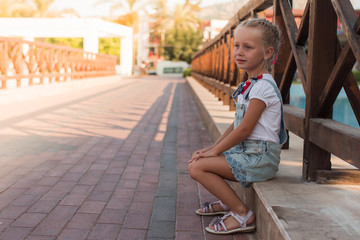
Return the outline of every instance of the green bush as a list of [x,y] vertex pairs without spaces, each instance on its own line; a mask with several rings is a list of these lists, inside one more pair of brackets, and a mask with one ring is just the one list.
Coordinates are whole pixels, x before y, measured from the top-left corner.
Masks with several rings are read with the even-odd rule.
[[83,39],[81,38],[38,38],[35,40],[54,44],[59,45],[67,46],[69,47],[83,49]]
[[117,56],[117,62],[120,63],[120,47],[121,43],[120,42],[120,38],[99,38],[99,53],[103,53],[105,54]]
[[187,76],[191,76],[191,68],[188,68],[184,70],[183,73],[183,77],[186,78]]

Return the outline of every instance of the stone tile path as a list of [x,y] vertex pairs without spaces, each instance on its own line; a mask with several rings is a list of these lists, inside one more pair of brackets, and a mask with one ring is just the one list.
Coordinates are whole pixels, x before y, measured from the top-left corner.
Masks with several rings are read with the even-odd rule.
[[11,90],[0,92],[0,240],[33,239],[64,239],[68,240],[97,239],[101,240],[114,239],[182,239],[186,240],[199,239],[230,239],[245,240],[256,239],[254,234],[239,234],[228,236],[217,236],[205,233],[203,229],[211,221],[210,217],[199,218],[193,211],[205,200],[213,200],[212,196],[188,176],[187,161],[194,150],[210,144],[210,138],[203,126],[185,80],[181,78],[163,78],[155,77],[120,79],[102,78],[103,84],[98,84],[99,80],[80,80],[98,82],[83,89],[71,88],[71,83],[60,83],[55,87],[67,89],[43,95],[50,87],[33,88],[31,97],[9,102],[3,99],[10,92],[23,96],[31,89]]

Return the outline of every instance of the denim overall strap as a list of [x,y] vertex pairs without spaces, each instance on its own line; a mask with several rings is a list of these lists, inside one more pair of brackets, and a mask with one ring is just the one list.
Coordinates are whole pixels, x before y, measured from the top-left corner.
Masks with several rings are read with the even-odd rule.
[[250,85],[243,95],[245,100],[247,101],[249,98],[249,93],[251,89],[256,82],[261,80],[265,80],[266,81],[272,85],[276,93],[280,100],[281,104],[281,127],[279,135],[280,143],[280,144],[284,144],[287,140],[287,135],[286,131],[284,118],[283,111],[283,103],[281,94],[276,84],[268,79],[262,78],[257,80],[252,80],[252,81]]
[[[236,99],[238,95],[240,95],[243,91],[244,85],[245,87],[246,82],[240,82],[236,90],[232,93],[232,97],[236,103],[237,100]],[[250,85],[247,88],[243,94],[245,100],[248,100],[248,95],[252,87],[257,81],[258,80],[252,80]]]
[[241,94],[242,91],[245,84],[245,82],[241,82],[241,84],[240,82],[237,88],[232,94],[232,97],[236,103],[236,100],[237,102],[236,97],[240,94]]
[[264,80],[271,84],[273,86],[276,93],[280,100],[281,104],[281,127],[279,135],[280,143],[280,144],[284,144],[287,140],[287,135],[285,125],[283,109],[283,103],[281,94],[276,84],[273,82],[267,79],[263,79],[265,78],[261,79]]
[[234,128],[237,128],[240,124],[242,121],[245,114],[245,104],[237,102],[237,96],[241,94],[243,91],[246,82],[241,82],[240,84],[239,82],[238,88],[233,92],[232,97],[234,101],[234,104],[236,108],[234,123]]

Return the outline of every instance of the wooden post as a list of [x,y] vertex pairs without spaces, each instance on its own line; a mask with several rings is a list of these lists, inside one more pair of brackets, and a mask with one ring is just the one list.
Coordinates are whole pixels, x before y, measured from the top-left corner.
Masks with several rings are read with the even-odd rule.
[[212,77],[216,79],[217,79],[219,66],[219,41],[217,41],[215,45],[215,71]]
[[231,49],[231,31],[233,30],[230,30],[228,34],[226,36],[226,40],[228,55],[227,53],[228,58],[227,63],[227,69],[225,77],[225,83],[229,84],[230,83],[230,79],[231,63],[232,54]]
[[[310,141],[310,131],[314,130],[309,127],[311,119],[320,117],[325,118],[331,117],[331,112],[330,112],[323,116],[316,115],[316,109],[319,102],[319,97],[335,64],[336,58],[336,54],[337,38],[336,34],[337,26],[337,17],[330,1],[318,0],[310,0],[310,25],[309,29],[307,79],[306,87],[305,126],[305,131],[303,161],[303,179],[306,180],[312,181],[316,180],[316,170],[331,170],[330,153],[322,149]],[[325,135],[323,140],[326,140]]]
[[221,62],[221,66],[219,80],[223,83],[224,83],[224,79],[225,65],[226,60],[225,59],[225,53],[226,37],[226,33],[221,39],[221,56],[220,60]]
[[212,58],[212,66],[211,77],[214,77],[216,72],[216,44],[215,44],[211,46]]
[[[231,31],[233,30],[231,30],[226,34],[225,41],[227,48],[227,55],[226,70],[224,78],[224,84],[227,84],[225,85],[230,86],[230,80],[231,62],[231,56],[232,58],[231,51]],[[229,92],[225,92],[227,93],[224,93],[224,105],[230,105],[231,103],[231,96]]]
[[[279,4],[279,0],[275,0],[274,3],[274,9],[273,20],[279,27],[282,34],[281,43],[281,45],[279,51],[279,57],[274,66],[273,73],[274,78],[278,86],[280,86],[286,67],[286,64],[288,60],[288,58],[291,54],[291,49],[289,40],[287,36],[288,35],[287,31],[281,11]],[[288,134],[288,139],[284,145],[283,144],[283,149],[289,149],[289,136]],[[288,95],[286,99],[283,95],[283,99],[284,104],[288,104],[289,102],[289,97]]]
[[[221,81],[222,62],[222,47],[223,49],[222,43],[222,39],[221,37],[218,41],[218,66],[217,70],[216,79],[217,83],[220,83]],[[218,84],[215,85],[216,92],[216,96],[218,100],[221,100],[221,91],[218,87]]]
[[279,0],[275,0],[274,3],[274,10],[273,21],[279,26],[282,36],[281,41],[281,45],[279,51],[279,56],[274,67],[273,75],[275,80],[276,81],[278,86],[280,86],[280,82],[282,79],[283,75],[285,71],[287,61],[289,56],[290,56],[291,50],[290,44],[287,35],[288,35],[283,18],[281,12],[279,4]]
[[8,41],[4,40],[3,39],[0,43],[0,68],[1,76],[0,74],[1,84],[1,89],[6,89],[7,87],[7,79],[6,77],[8,73],[9,59],[8,53],[9,45]]
[[[215,71],[212,77],[213,78],[216,80],[217,80],[219,69],[219,63],[220,55],[219,57],[220,50],[219,52],[220,46],[220,42],[218,41],[220,40],[216,41],[215,48]],[[216,86],[212,85],[212,92],[216,98],[217,96],[218,98]]]
[[212,65],[211,48],[209,48],[211,47],[207,48],[206,57],[206,62],[207,64],[206,67],[207,65],[206,70],[206,76],[208,76],[208,78],[211,74]]

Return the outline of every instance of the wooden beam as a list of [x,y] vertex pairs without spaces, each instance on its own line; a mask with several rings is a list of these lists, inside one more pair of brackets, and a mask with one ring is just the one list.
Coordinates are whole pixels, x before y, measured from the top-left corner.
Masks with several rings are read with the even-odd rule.
[[347,162],[359,168],[360,168],[360,156],[359,152],[360,146],[360,129],[346,125],[336,121],[329,119],[319,119],[315,118],[310,120],[310,141],[325,150],[332,153]]
[[226,68],[227,64],[227,59],[226,42],[226,35],[223,36],[222,53],[222,67],[221,76],[220,78],[221,82],[225,83],[225,74],[227,70]]
[[230,84],[230,74],[231,60],[232,56],[231,51],[231,33],[229,32],[225,35],[225,39],[227,48],[227,64],[226,69],[227,69],[225,77],[225,81],[224,82],[228,84],[229,82]]
[[224,82],[225,64],[226,62],[225,55],[225,54],[226,34],[224,34],[221,39],[221,65],[219,80],[222,82]]
[[359,185],[360,183],[360,170],[358,169],[334,169],[332,170],[317,170],[316,174],[317,174],[316,182],[319,184],[334,184]]
[[[308,59],[307,64],[308,66],[307,79],[305,91],[306,96],[305,113],[305,128],[303,166],[303,180],[314,181],[316,177],[316,170],[331,170],[330,153],[314,144],[314,143],[310,141],[310,119],[318,117],[316,114],[316,110],[318,103],[318,97],[324,87],[336,61],[336,51],[337,37],[336,33],[337,29],[337,18],[332,5],[330,1],[324,1],[310,0],[310,21],[308,48]],[[331,118],[332,112],[328,112],[325,117]]]
[[302,109],[288,104],[284,104],[284,117],[285,123],[287,130],[291,131],[292,132],[298,136],[302,138],[304,138],[305,134],[304,130],[305,120],[305,113],[303,109]]
[[295,19],[288,2],[287,0],[281,0],[279,1],[283,19],[285,23],[287,36],[292,50],[293,55],[295,59],[298,70],[299,76],[303,84],[303,87],[306,83],[307,61],[307,57],[304,46],[298,46],[296,43],[296,36],[298,33],[298,29],[296,24]]
[[236,63],[234,63],[235,67],[234,68],[234,72],[232,80],[230,85],[235,86],[237,86],[238,82],[237,84],[238,75],[240,74],[239,71],[238,67],[237,67]]
[[216,70],[216,46],[215,44],[211,46],[211,51],[210,49],[211,53],[212,64],[211,71],[211,76],[215,76]]
[[339,19],[342,26],[343,31],[345,34],[351,47],[358,62],[360,62],[360,38],[356,31],[355,29],[354,31],[354,25],[358,17],[357,16],[351,2],[348,0],[331,0],[332,3]]
[[359,125],[360,127],[360,91],[357,83],[356,82],[352,73],[349,73],[347,79],[344,84],[344,86],[343,86],[351,106],[357,119]]
[[[356,61],[356,59],[352,51],[349,41],[345,44],[344,48],[340,51],[341,47],[339,40],[337,46],[337,51],[340,52],[337,61],[334,67],[327,83],[320,97],[319,101],[320,103],[318,107],[317,113],[321,116],[322,113],[328,111],[336,100],[336,98],[349,74],[352,75],[351,70]],[[359,17],[353,25],[353,28],[356,33],[360,33],[360,19]],[[353,15],[352,21],[356,19]]]
[[[280,50],[279,48],[278,59],[274,67],[273,75],[276,82],[279,87],[285,79],[283,77],[286,67],[286,63],[291,52],[291,47],[289,41],[289,39],[283,34],[282,36]],[[281,33],[286,32],[286,28],[280,8],[279,4],[279,0],[275,0],[277,1],[274,1],[274,12],[273,21],[279,26]],[[292,82],[292,80],[286,79],[287,80],[291,82]],[[282,95],[284,95],[283,92]]]
[[[274,66],[273,71],[273,75],[276,82],[278,86],[284,86],[285,82],[290,87],[293,80],[294,75],[289,78],[287,65],[289,56],[293,54],[291,49],[291,45],[289,40],[285,34],[281,34],[281,45],[278,54],[278,58]],[[281,11],[280,6],[279,0],[275,0],[273,8],[274,10],[273,18],[273,22],[279,26],[281,33],[287,32],[287,28]],[[288,90],[290,89],[279,88],[281,93],[284,104],[289,102],[289,94]],[[290,138],[288,137],[286,142],[283,145],[283,149],[289,149]],[[288,78],[284,78],[285,75]]]
[[288,62],[286,64],[285,70],[280,84],[279,89],[280,90],[284,101],[289,98],[290,88],[292,84],[293,80],[296,70],[297,69],[295,60],[292,52],[291,52],[288,58]]
[[305,46],[306,43],[308,39],[309,27],[309,12],[310,6],[309,1],[307,1],[300,24],[298,33],[296,37],[296,44],[298,45]]
[[215,55],[215,64],[214,75],[211,77],[217,78],[218,76],[219,69],[220,59],[221,61],[219,54],[220,50],[219,52],[220,45],[218,40],[215,45],[214,53]]
[[356,61],[350,46],[348,42],[347,42],[338,59],[336,63],[322,92],[319,98],[319,103],[318,108],[316,111],[316,115],[321,116],[325,114],[330,110],[334,103],[347,77]]

